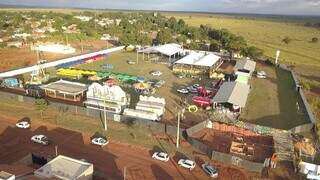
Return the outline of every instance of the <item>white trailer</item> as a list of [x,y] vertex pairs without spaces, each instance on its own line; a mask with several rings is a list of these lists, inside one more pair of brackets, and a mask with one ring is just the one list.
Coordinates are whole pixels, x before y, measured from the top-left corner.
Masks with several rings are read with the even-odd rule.
[[124,109],[123,115],[125,115],[131,117],[145,119],[155,121],[160,121],[160,120],[159,116],[155,113],[147,111],[135,109],[125,108],[127,109]]
[[136,107],[137,110],[142,110],[151,112],[156,113],[159,117],[163,115],[164,111],[164,107],[154,106],[149,106],[148,104],[144,104],[138,103],[138,105]]
[[84,104],[86,108],[98,110],[102,111],[106,110],[107,112],[111,112],[116,114],[120,114],[122,109],[123,108],[119,105],[111,103],[107,103],[107,102],[105,103],[102,101],[88,100],[84,102]]

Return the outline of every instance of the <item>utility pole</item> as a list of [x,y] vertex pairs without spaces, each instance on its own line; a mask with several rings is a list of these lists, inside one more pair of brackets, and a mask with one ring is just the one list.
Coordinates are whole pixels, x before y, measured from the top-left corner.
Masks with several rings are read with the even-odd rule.
[[185,109],[184,108],[178,111],[178,118],[177,131],[176,148],[179,148],[179,143],[180,139],[179,141],[180,135],[180,122],[182,118],[183,120],[184,114]]
[[106,101],[104,97],[104,128],[106,132],[107,130],[107,118],[106,105]]
[[125,180],[126,180],[126,167],[124,167],[124,177],[123,175],[124,179]]
[[179,148],[179,143],[180,129],[180,110],[178,113],[178,118],[177,131],[177,136],[176,139],[177,137],[176,142],[176,148]]
[[58,156],[58,146],[56,144],[55,149],[55,155]]

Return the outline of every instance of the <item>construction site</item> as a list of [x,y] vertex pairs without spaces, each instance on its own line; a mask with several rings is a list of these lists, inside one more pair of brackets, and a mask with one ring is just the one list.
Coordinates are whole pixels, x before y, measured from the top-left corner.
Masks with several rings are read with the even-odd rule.
[[274,152],[273,144],[274,145],[272,136],[261,135],[253,131],[226,124],[221,124],[217,122],[214,122],[213,129],[206,128],[192,135],[192,137],[202,142],[208,146],[212,148],[213,151],[215,151],[234,155],[250,161],[262,163],[264,162],[266,158],[270,158]]

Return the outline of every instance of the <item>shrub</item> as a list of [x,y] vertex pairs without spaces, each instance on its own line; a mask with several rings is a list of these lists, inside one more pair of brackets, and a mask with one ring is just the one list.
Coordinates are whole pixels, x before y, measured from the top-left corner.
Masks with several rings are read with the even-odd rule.
[[319,39],[317,37],[313,37],[311,41],[313,43],[317,43]]
[[311,89],[311,83],[310,82],[306,80],[303,80],[302,79],[301,84],[303,88],[304,89],[308,91]]
[[286,37],[281,41],[285,43],[285,44],[289,44],[292,40],[291,38],[287,37]]

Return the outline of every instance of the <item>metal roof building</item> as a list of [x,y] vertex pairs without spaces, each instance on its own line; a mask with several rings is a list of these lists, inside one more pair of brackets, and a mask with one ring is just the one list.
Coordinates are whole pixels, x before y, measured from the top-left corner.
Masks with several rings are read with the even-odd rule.
[[61,155],[60,155],[55,158],[34,172],[35,176],[37,176],[43,178],[56,178],[66,180],[73,180],[77,179],[90,180],[92,179],[93,171],[94,171],[93,166],[93,164],[86,162]]
[[248,96],[250,88],[250,86],[246,84],[242,83],[234,82],[226,82],[222,84],[222,85],[215,96],[214,95],[213,102],[216,103],[229,103],[233,105],[236,105],[241,107],[245,107],[245,106]]
[[241,59],[243,60],[238,60],[236,63],[236,64],[234,68],[236,71],[241,70],[246,70],[250,72],[251,75],[255,70],[256,64],[256,62],[251,60],[245,59]]
[[87,91],[88,88],[87,85],[80,83],[62,80],[61,80],[45,85],[41,86],[41,88],[45,90],[46,95],[47,95],[54,98],[64,98],[62,99],[67,100],[80,101],[81,100],[83,96],[85,91]]

